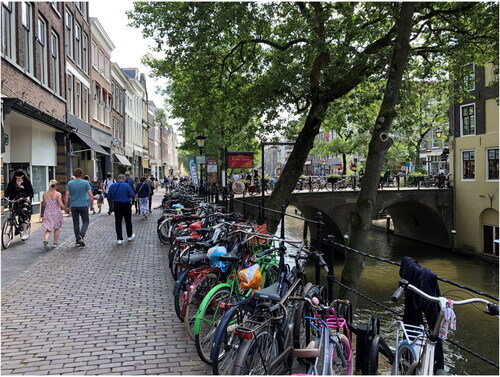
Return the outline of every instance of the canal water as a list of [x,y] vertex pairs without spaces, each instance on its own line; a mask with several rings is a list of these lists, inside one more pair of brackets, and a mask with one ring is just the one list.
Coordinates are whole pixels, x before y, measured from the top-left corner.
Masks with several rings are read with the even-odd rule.
[[[422,267],[427,267],[441,277],[493,295],[498,297],[499,283],[498,265],[482,261],[452,252],[446,249],[392,235],[386,235],[384,230],[374,228],[368,233],[370,249],[365,251],[370,254],[385,258],[399,263],[404,256],[408,256],[418,261]],[[463,305],[455,308],[457,319],[457,329],[449,334],[449,338],[498,364],[499,360],[499,319],[485,314],[482,306]],[[403,309],[403,297],[398,304],[393,304],[390,297],[399,284],[399,267],[374,260],[366,257],[365,267],[359,290],[365,295],[401,313]],[[448,374],[463,375],[499,375],[499,369],[490,365],[446,341],[444,345],[445,365]],[[354,315],[355,324],[366,324],[372,315],[380,320],[381,332],[389,346],[395,346],[395,322],[400,318],[360,297]],[[475,297],[472,293],[439,281],[442,296],[455,300]],[[301,239],[303,234],[303,221],[287,217],[284,225],[287,238]],[[343,254],[337,253],[335,257],[335,278],[340,280],[343,264]],[[295,214],[295,209],[289,206],[288,213]],[[338,285],[334,292],[337,298]],[[309,276],[315,276],[312,270]],[[326,287],[326,278],[323,283]],[[322,275],[327,274],[323,270]]]

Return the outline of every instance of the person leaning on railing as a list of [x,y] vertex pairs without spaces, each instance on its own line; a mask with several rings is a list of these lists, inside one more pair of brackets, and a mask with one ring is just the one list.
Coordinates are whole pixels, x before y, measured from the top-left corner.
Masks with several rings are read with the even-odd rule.
[[29,236],[27,232],[27,228],[31,215],[31,201],[34,194],[32,185],[30,181],[23,171],[19,169],[15,172],[13,177],[9,182],[5,191],[5,197],[11,200],[17,200],[22,198],[26,199],[16,202],[13,206],[13,210],[19,218],[19,222],[22,226],[21,239],[26,240]]

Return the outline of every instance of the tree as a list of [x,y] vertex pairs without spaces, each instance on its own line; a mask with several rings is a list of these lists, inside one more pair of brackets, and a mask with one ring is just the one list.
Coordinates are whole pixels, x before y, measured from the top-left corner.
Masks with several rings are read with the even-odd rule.
[[[498,60],[498,3],[399,3],[299,2],[233,3],[223,2],[177,3],[150,2],[134,4],[134,10],[129,13],[133,26],[142,27],[144,36],[154,38],[156,45],[153,50],[164,52],[164,59],[145,59],[156,74],[183,80],[181,88],[189,88],[189,98],[181,101],[185,113],[193,111],[192,124],[200,128],[205,120],[202,114],[212,119],[211,110],[221,118],[218,106],[222,104],[235,120],[253,119],[259,127],[257,131],[262,135],[294,125],[300,117],[305,120],[296,138],[296,144],[267,205],[276,210],[282,204],[287,204],[303,166],[331,106],[368,79],[385,82],[384,97],[372,132],[362,189],[351,222],[352,238],[356,242],[365,238],[364,233],[371,222],[371,212],[376,196],[380,172],[387,151],[392,143],[389,133],[394,120],[404,68],[410,59],[419,58],[428,69],[433,66],[455,71],[466,62],[484,63]],[[358,260],[352,260],[353,268],[342,276],[347,281],[355,281],[362,269]],[[271,230],[275,230],[280,216],[269,213],[267,224]],[[174,83],[172,93],[180,99],[180,92]],[[230,122],[227,127],[247,125]],[[361,240],[357,247],[364,249]],[[215,123],[205,127],[216,127]]]

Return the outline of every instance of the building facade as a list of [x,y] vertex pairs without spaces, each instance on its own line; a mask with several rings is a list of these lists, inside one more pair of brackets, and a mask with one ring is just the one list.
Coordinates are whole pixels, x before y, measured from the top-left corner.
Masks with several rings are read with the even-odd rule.
[[481,253],[498,257],[499,247],[499,200],[498,196],[499,178],[499,122],[498,89],[489,85],[494,79],[494,70],[492,66],[484,67],[475,67],[471,65],[471,79],[464,82],[471,94],[470,98],[460,103],[454,103],[451,110],[450,124],[453,135],[451,150],[452,160],[450,162],[456,197],[455,202],[456,225],[455,246],[459,249],[475,253]]

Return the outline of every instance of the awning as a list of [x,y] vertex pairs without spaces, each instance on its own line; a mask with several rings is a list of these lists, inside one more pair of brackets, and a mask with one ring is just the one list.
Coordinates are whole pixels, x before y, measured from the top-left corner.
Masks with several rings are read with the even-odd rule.
[[[70,135],[70,139],[71,139],[76,136],[78,139],[88,146],[88,147],[96,152],[106,155],[110,154],[104,150],[101,146],[90,137],[80,132],[77,131],[71,134]],[[74,151],[77,152],[79,151]]]
[[118,154],[114,154],[114,155],[119,162],[120,163],[125,166],[132,166],[132,165],[129,160],[128,160],[126,156]]

